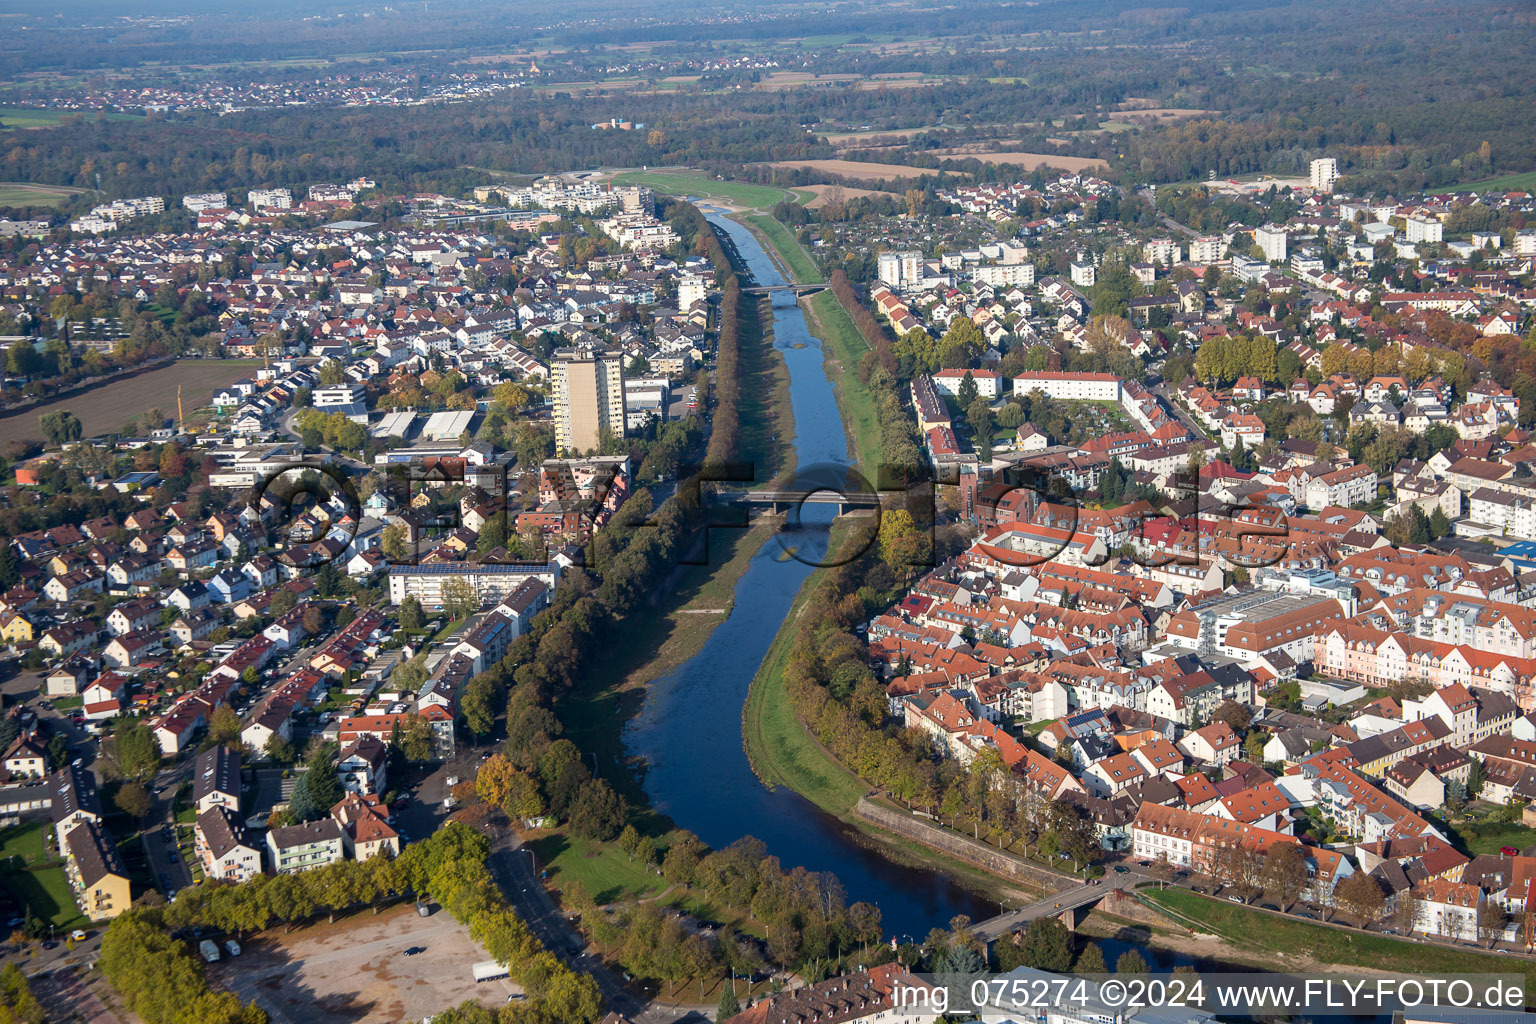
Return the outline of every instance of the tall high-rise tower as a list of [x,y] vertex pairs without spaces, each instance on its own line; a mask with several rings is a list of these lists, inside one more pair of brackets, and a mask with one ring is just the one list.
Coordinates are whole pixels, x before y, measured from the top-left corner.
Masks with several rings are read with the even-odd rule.
[[626,427],[626,413],[621,352],[584,349],[562,349],[555,352],[551,368],[556,442],[557,449],[563,454],[579,454],[597,448],[602,431],[606,429],[622,437]]

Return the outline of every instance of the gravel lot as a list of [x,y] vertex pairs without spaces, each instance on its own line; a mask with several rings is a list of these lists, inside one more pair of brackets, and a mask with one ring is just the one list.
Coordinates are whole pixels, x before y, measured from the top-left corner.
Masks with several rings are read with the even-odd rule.
[[[209,966],[210,980],[249,1001],[253,999],[269,1014],[273,1024],[386,1024],[390,1022],[414,1022],[471,997],[493,1006],[522,990],[506,978],[476,984],[471,978],[471,965],[488,957],[453,918],[435,905],[431,917],[420,918],[409,903],[374,916],[365,911],[331,925],[323,922],[286,936],[279,927],[243,944],[243,955]],[[411,946],[426,947],[423,953],[407,958],[402,951]]]

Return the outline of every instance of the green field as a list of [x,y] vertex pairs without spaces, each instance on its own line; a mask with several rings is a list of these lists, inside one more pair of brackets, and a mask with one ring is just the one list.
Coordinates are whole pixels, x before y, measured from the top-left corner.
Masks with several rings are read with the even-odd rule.
[[83,190],[59,186],[39,185],[24,183],[0,182],[0,207],[11,206],[59,206]]
[[802,284],[819,284],[825,280],[811,257],[790,232],[784,224],[767,213],[744,217],[747,222],[770,240],[782,263],[787,267],[794,282]]
[[94,118],[101,116],[115,120],[143,120],[141,116],[111,112],[103,114],[93,111],[74,111],[0,106],[0,124],[7,128],[27,129],[53,127],[63,122],[65,118],[75,117]]
[[1514,174],[1458,186],[1457,190],[1474,192],[1497,191],[1536,191],[1536,171]]
[[60,928],[72,927],[85,921],[76,908],[63,865],[47,860],[44,839],[45,823],[36,823],[9,829],[0,834],[0,856],[5,864],[2,882],[19,904],[28,908],[37,919]]
[[685,195],[720,199],[743,207],[766,209],[785,199],[788,193],[782,189],[741,182],[717,181],[702,175],[683,172],[631,172],[617,174],[612,180],[618,184],[632,184],[648,186],[657,191],[674,195]]
[[39,822],[7,829],[0,833],[0,860],[8,860],[13,857],[20,857],[24,864],[33,864],[44,860],[46,855],[44,841],[45,825]]
[[1162,891],[1142,890],[1143,898],[1228,940],[1233,946],[1276,953],[1304,955],[1319,963],[1343,967],[1356,966],[1415,975],[1422,974],[1426,961],[1431,961],[1436,971],[1448,973],[1522,973],[1526,979],[1527,1003],[1536,989],[1536,965],[1527,959],[1436,946],[1429,950],[1420,945],[1390,937],[1289,919],[1180,890],[1172,889]]
[[662,878],[630,858],[615,844],[585,841],[559,831],[530,840],[527,845],[533,850],[539,871],[548,871],[555,886],[563,887],[578,881],[601,904],[656,895],[667,885]]

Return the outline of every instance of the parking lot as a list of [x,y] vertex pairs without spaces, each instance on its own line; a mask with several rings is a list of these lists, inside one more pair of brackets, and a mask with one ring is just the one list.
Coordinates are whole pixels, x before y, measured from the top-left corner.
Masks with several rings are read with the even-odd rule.
[[[210,980],[249,1001],[254,999],[276,1024],[377,1024],[418,1020],[471,998],[493,1006],[522,990],[506,978],[476,984],[471,977],[471,965],[488,957],[449,914],[434,905],[432,916],[421,919],[410,903],[373,916],[366,911],[330,925],[323,922],[285,936],[279,928],[243,944],[243,955],[232,963],[228,958],[209,967]],[[422,952],[406,957],[405,949],[421,946]]]

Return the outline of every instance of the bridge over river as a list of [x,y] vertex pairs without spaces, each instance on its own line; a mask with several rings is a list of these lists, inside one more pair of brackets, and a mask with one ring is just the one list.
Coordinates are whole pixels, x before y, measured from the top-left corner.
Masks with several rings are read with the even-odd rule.
[[749,286],[741,288],[742,294],[757,295],[762,295],[780,292],[790,292],[798,296],[810,295],[825,290],[828,286],[824,284],[781,284],[777,285],[761,285]]
[[861,510],[876,511],[881,507],[879,495],[874,493],[859,493],[845,494],[828,489],[815,491],[787,490],[722,491],[713,495],[714,503],[754,508],[774,514],[780,514],[804,505],[836,505],[838,517]]
[[1112,873],[1099,880],[1100,884],[1076,884],[1023,907],[974,924],[971,929],[985,941],[992,942],[1004,935],[1017,930],[1039,917],[1070,915],[1081,909],[1087,908],[1118,890],[1128,891],[1139,883],[1153,881],[1152,877],[1132,868],[1124,874]]

